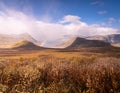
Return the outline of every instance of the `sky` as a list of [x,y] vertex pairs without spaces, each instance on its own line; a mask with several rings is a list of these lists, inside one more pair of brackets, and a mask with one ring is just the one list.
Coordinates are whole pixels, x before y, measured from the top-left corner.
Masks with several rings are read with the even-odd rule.
[[82,37],[98,35],[103,35],[120,33],[120,15],[119,11],[120,7],[120,0],[0,0],[0,34],[15,34],[28,33],[33,36],[33,37],[39,41],[49,41],[56,40],[66,35],[71,36],[77,36],[75,35]]

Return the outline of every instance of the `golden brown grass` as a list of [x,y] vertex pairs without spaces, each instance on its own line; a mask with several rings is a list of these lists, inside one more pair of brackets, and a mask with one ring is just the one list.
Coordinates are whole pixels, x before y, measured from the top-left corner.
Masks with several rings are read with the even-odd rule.
[[63,58],[54,56],[49,54],[50,55],[37,55],[33,57],[28,58],[23,57],[15,58],[1,58],[0,61],[0,92],[5,93],[119,93],[120,91],[120,60],[119,58],[107,57],[87,56],[69,57],[64,57],[63,55]]

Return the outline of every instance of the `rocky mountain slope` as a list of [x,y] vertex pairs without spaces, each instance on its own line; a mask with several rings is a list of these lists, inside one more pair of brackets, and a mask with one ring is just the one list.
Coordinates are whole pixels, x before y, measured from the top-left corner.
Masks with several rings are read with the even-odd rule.
[[120,43],[120,34],[113,34],[109,35],[100,35],[87,37],[87,39],[92,40],[100,40],[106,42],[108,42],[112,44],[116,44]]

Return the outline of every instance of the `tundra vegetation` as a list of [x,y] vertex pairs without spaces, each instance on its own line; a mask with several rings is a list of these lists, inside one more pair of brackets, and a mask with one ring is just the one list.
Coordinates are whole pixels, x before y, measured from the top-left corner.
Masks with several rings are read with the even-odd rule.
[[[3,93],[119,93],[120,91],[120,59],[118,56],[114,57],[106,56],[100,56],[94,55],[88,56],[89,53],[87,53],[83,56],[79,54],[78,52],[79,56],[70,56],[69,52],[67,53],[62,55],[62,53],[61,52],[61,57],[56,56],[60,54],[58,53],[52,54],[45,54],[47,55],[41,54],[37,54],[33,56],[28,57],[26,53],[24,56],[20,56],[14,57],[14,55],[11,57],[7,57],[5,56],[0,58],[0,92]],[[64,57],[67,55],[68,53],[68,57]],[[27,57],[25,57],[26,54]]]

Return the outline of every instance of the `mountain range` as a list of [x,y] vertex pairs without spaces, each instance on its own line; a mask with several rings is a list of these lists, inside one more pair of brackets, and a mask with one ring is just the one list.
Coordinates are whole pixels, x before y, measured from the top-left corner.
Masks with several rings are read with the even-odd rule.
[[[65,37],[65,38],[63,37],[57,40],[52,40],[55,42],[46,42],[46,45],[48,45],[48,47],[51,46],[53,48],[74,48],[89,47],[108,47],[112,45],[110,44],[120,44],[120,34],[113,34],[109,35],[104,35],[104,36],[102,35],[92,36],[84,38],[78,37],[67,37],[69,38]],[[7,48],[22,49],[20,48],[29,49],[44,49],[42,48],[47,46],[42,45],[41,46],[41,42],[39,42],[36,40],[30,35],[26,33],[18,35],[12,35],[0,34],[0,48]]]

